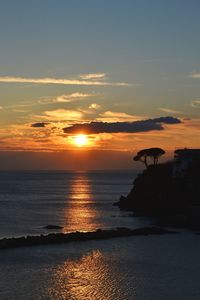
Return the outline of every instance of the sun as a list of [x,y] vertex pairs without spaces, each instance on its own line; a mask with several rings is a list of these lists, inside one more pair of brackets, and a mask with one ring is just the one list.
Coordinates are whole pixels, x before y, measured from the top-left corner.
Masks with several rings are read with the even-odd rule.
[[88,144],[88,138],[87,136],[83,134],[78,134],[80,135],[75,136],[74,141],[75,145],[79,147],[84,146]]

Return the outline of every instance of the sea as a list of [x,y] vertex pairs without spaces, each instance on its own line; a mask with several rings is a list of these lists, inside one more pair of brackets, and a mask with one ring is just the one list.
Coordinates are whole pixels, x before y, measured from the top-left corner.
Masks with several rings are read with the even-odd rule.
[[137,175],[139,171],[129,170],[125,171],[26,171],[14,171],[0,172],[0,237],[8,237],[32,235],[45,234],[50,232],[45,227],[49,225],[59,226],[63,229],[53,230],[55,232],[94,231],[99,228],[106,229],[120,227],[126,227],[135,228],[148,221],[133,217],[133,213],[120,211],[120,209],[112,204],[119,201],[120,196],[128,194],[133,185],[133,181]]
[[[73,242],[59,245],[47,245],[4,250],[0,250],[0,300],[170,300],[200,300],[200,287],[199,283],[200,273],[200,235],[186,230],[181,231],[176,229],[179,233],[166,235],[125,237],[96,241]],[[44,228],[48,225],[57,225],[63,227],[56,232],[93,231],[99,228],[105,229],[120,227],[136,228],[152,224],[149,219],[135,217],[132,213],[120,211],[113,203],[119,200],[120,194],[127,195],[138,172],[133,170],[126,171],[82,171],[78,172],[60,171],[14,171],[0,172],[0,238],[31,235],[46,234],[53,232]]]

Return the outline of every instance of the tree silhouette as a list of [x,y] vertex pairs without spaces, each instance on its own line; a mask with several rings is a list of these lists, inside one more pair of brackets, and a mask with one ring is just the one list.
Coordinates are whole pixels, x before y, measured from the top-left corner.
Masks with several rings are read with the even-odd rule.
[[137,154],[133,159],[135,161],[140,161],[144,163],[146,167],[147,169],[148,167],[148,157],[149,157],[153,160],[153,164],[156,165],[157,165],[159,157],[166,153],[165,152],[163,149],[159,148],[147,148],[149,149],[144,149],[139,151]]
[[147,156],[145,155],[141,155],[137,154],[133,159],[135,161],[140,161],[144,163],[147,169],[148,165],[147,160]]

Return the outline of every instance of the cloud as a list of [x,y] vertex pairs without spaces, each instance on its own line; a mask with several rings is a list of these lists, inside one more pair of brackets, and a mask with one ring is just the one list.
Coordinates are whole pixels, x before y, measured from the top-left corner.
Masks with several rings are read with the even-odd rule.
[[163,124],[178,124],[182,122],[178,119],[173,117],[159,117],[161,118],[157,118],[132,122],[116,122],[110,123],[98,122],[94,122],[82,124],[75,124],[69,127],[67,127],[63,129],[64,133],[73,134],[79,132],[85,132],[89,134],[110,133],[132,133],[145,132],[155,130],[162,130],[164,129]]
[[83,113],[79,111],[73,110],[57,109],[55,110],[49,111],[45,111],[44,114],[45,114],[47,119],[49,118],[50,119],[62,121],[74,120],[81,119],[83,117]]
[[188,76],[191,78],[200,79],[200,73],[196,72],[193,73]]
[[168,108],[159,108],[159,110],[167,113],[174,114],[183,114],[183,112],[175,110]]
[[75,92],[77,93],[73,93],[69,95],[64,95],[66,94],[57,97],[56,100],[56,102],[71,102],[79,100],[93,96],[94,95],[81,93]]
[[191,106],[195,108],[200,108],[200,99],[195,99],[197,100],[194,100],[191,102]]
[[29,110],[19,109],[14,109],[13,107],[13,112],[20,113],[25,113],[29,112]]
[[56,78],[30,78],[24,77],[4,76],[0,76],[0,83],[24,83],[43,84],[51,84],[66,85],[70,85],[89,86],[132,86],[134,85],[129,83],[123,82],[107,82],[103,81],[87,80],[74,79]]
[[137,116],[126,114],[128,113],[120,112],[107,111],[103,113],[102,113],[98,119],[97,117],[97,121],[104,122],[114,122],[129,121],[133,121],[140,120],[141,118],[141,116]]
[[152,119],[149,119],[157,123],[173,124],[177,124],[181,123],[181,120],[177,118],[169,116],[165,117],[160,117]]
[[105,79],[106,75],[106,73],[89,73],[91,74],[86,74],[80,75],[80,78],[86,80],[101,79]]
[[57,98],[47,97],[42,97],[39,101],[40,104],[59,103],[65,103],[74,102],[76,101],[85,99],[89,97],[93,96],[95,95],[91,94],[75,92],[76,93],[69,94],[65,94],[55,97]]
[[35,123],[31,124],[31,127],[38,128],[43,128],[50,123],[46,122],[37,122],[39,123]]
[[93,110],[97,110],[101,108],[101,105],[94,103],[92,103],[89,107],[89,109]]

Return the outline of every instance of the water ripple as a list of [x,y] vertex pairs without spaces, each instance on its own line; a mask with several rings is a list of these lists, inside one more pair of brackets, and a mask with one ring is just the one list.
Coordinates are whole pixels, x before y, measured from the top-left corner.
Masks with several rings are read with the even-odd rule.
[[119,281],[119,271],[115,262],[114,256],[105,256],[102,252],[98,250],[94,250],[78,260],[74,261],[67,261],[63,264],[58,267],[53,278],[52,286],[48,290],[49,295],[51,300],[56,299],[61,300],[84,300],[88,299],[97,300],[121,300],[128,299],[126,293],[125,289],[123,290]]

